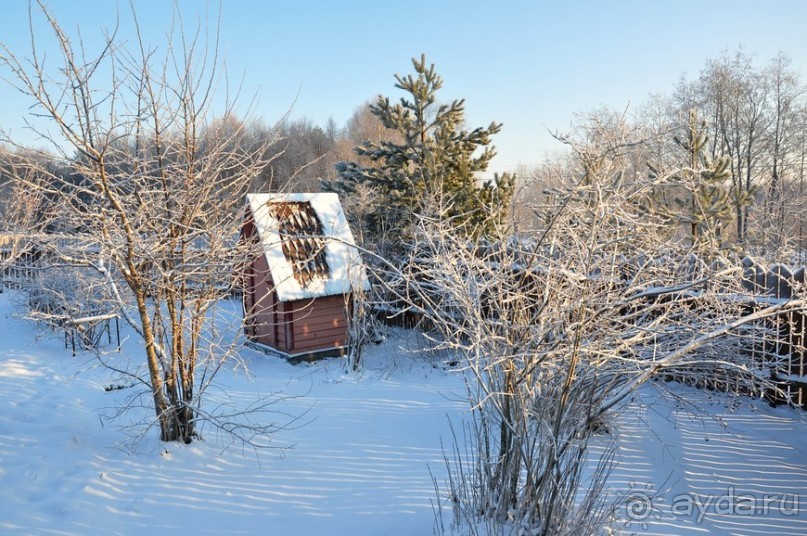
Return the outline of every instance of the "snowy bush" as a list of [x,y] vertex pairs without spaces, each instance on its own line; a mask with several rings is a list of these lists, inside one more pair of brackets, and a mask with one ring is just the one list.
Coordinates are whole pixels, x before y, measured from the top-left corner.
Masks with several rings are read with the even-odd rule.
[[458,530],[476,534],[481,520],[485,534],[592,534],[613,516],[613,508],[600,492],[611,466],[611,453],[602,456],[593,475],[584,473],[590,437],[608,424],[609,414],[641,384],[664,372],[682,378],[727,384],[738,390],[757,393],[767,381],[760,364],[742,350],[746,342],[760,336],[764,318],[805,304],[794,301],[749,308],[740,284],[742,267],[728,259],[713,258],[707,263],[659,239],[665,235],[664,222],[643,211],[639,202],[651,186],[644,180],[625,181],[617,159],[581,157],[584,179],[559,189],[546,205],[535,207],[545,224],[534,232],[496,243],[457,235],[442,219],[421,217],[407,263],[390,267],[385,277],[389,290],[440,331],[439,346],[461,355],[472,418],[457,439],[458,444],[449,459],[451,477],[443,500],[450,502]]

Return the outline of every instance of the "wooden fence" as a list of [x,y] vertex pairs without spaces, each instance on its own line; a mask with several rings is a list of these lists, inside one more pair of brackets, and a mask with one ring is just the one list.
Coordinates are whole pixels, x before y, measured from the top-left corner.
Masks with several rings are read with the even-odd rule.
[[0,293],[5,288],[21,288],[25,282],[33,278],[39,264],[40,253],[32,248],[19,249],[10,247],[4,247],[0,246]]
[[[774,316],[765,321],[766,330],[762,340],[752,345],[751,352],[760,362],[776,361],[777,365],[771,369],[771,377],[780,391],[772,390],[765,395],[774,403],[791,403],[796,406],[807,408],[807,328],[807,310],[797,310]],[[805,279],[807,270],[804,266],[794,269],[782,264],[776,264],[768,267],[746,256],[743,260],[744,270],[742,284],[745,290],[754,295],[759,297],[757,306],[773,300],[786,300],[807,294],[807,285]]]
[[[107,344],[113,344],[113,335],[120,351],[120,331],[118,314],[100,311],[86,312],[79,318],[63,309],[54,309],[54,303],[41,293],[37,280],[48,268],[52,268],[51,264],[39,250],[21,240],[16,240],[11,244],[7,236],[0,235],[0,293],[5,289],[25,289],[27,296],[27,305],[35,312],[42,313],[51,329],[64,331],[65,348],[71,347],[74,357],[78,347],[85,349],[100,348],[104,343],[104,333]],[[77,302],[75,305],[86,305]]]

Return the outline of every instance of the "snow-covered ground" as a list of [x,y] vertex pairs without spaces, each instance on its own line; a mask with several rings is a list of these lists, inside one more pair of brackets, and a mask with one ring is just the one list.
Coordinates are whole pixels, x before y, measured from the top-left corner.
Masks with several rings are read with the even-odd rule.
[[671,535],[687,534],[766,535],[807,535],[807,413],[784,407],[772,408],[766,402],[742,397],[730,398],[725,395],[669,383],[663,392],[651,386],[642,390],[616,420],[618,464],[609,480],[610,491],[624,496],[627,502],[621,512],[623,533]]
[[[128,390],[104,391],[116,379],[110,372],[95,366],[90,353],[72,357],[57,334],[36,339],[37,327],[14,316],[8,293],[0,294],[0,534],[140,534],[148,529],[189,534],[410,535],[433,533],[435,496],[432,473],[441,484],[446,474],[440,446],[451,442],[449,419],[457,422],[465,416],[464,389],[458,375],[405,356],[410,341],[403,332],[370,351],[364,373],[347,375],[338,359],[298,367],[244,348],[242,355],[252,374],[247,377],[241,368],[224,371],[219,379],[222,393],[244,403],[262,394],[281,393],[287,397],[275,403],[280,423],[284,414],[301,416],[297,424],[276,434],[275,444],[292,448],[259,452],[227,446],[213,434],[190,445],[160,444],[153,429],[133,446],[121,427],[140,417],[137,410],[110,422],[105,417],[129,395]],[[610,433],[596,440],[601,445],[617,435],[620,463],[609,482],[612,494],[626,494],[632,517],[620,523],[626,533],[669,534],[807,534],[807,424],[803,413],[747,400],[734,404],[724,396],[677,386],[678,400],[648,388],[622,413]],[[136,344],[130,339],[122,352],[138,359]],[[748,516],[749,497],[760,510]],[[698,507],[713,497],[700,520]],[[690,497],[691,515],[685,515],[686,497]]]

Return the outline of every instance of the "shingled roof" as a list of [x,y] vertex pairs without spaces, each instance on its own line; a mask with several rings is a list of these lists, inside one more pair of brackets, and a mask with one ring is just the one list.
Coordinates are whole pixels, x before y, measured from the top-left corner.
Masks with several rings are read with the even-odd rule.
[[352,235],[337,195],[333,193],[298,193],[294,194],[247,194],[247,201],[272,277],[279,301],[288,301],[347,293],[356,288],[369,288],[369,283]]

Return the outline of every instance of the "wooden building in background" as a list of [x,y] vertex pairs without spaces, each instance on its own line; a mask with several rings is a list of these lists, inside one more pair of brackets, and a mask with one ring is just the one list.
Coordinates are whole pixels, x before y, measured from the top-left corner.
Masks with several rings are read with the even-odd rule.
[[247,194],[246,199],[246,212],[242,229],[242,238],[256,241],[261,249],[247,265],[244,276],[244,307],[246,336],[252,345],[296,359],[341,353],[348,343],[348,321],[352,294],[357,289],[368,289],[370,284],[337,195],[333,193],[298,193],[294,194]]

